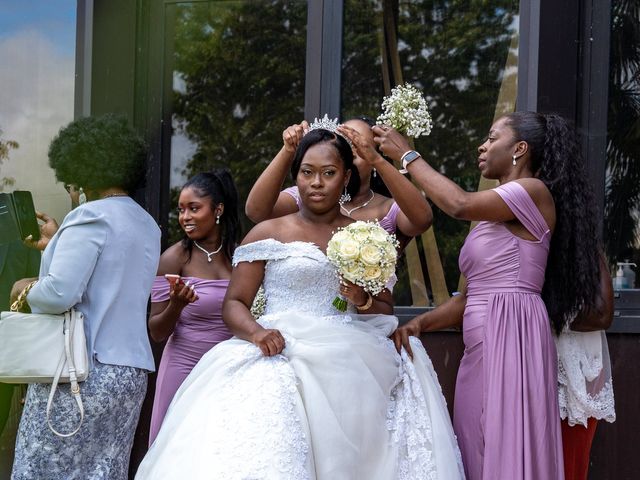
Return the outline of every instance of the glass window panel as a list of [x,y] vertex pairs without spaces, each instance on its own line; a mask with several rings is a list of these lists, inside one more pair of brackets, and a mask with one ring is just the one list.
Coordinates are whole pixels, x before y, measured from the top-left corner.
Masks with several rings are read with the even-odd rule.
[[[303,119],[304,105],[307,4],[302,0],[259,1],[234,1],[187,2],[167,6],[167,32],[173,32],[167,43],[166,57],[172,80],[172,104],[169,108],[173,130],[171,138],[170,185],[172,193],[169,226],[169,241],[173,242],[182,236],[174,212],[180,187],[189,176],[217,167],[229,167],[240,192],[242,214],[246,197],[254,181],[280,148],[282,129]],[[250,225],[245,218],[245,228]]]
[[[457,2],[438,0],[345,0],[342,83],[342,115],[344,119],[363,114],[374,118],[379,115],[382,98],[391,86],[405,82],[419,87],[427,98],[434,121],[434,128],[430,136],[418,139],[414,144],[429,163],[467,190],[477,190],[480,180],[477,164],[477,150],[495,117],[515,109],[517,65],[518,15],[519,1],[493,0],[482,2]],[[452,219],[434,207],[434,230],[438,253],[433,252],[433,238],[422,235],[413,254],[408,250],[395,294],[397,305],[426,305],[422,297],[426,293],[431,302],[437,282],[445,295],[458,289],[460,278],[457,260],[460,249],[469,230],[469,224]],[[385,41],[390,34],[397,35],[397,43]],[[410,276],[406,271],[407,265],[414,270]],[[440,262],[445,275],[437,275],[440,268]],[[415,268],[418,261],[423,269]],[[427,256],[430,266],[427,271]]]
[[[20,190],[31,190],[36,209],[47,213],[61,222],[71,206],[70,199],[62,184],[57,182],[53,171],[48,164],[48,146],[61,127],[73,120],[74,106],[76,7],[76,0],[61,0],[54,2],[43,0],[33,0],[28,2],[0,2],[0,191],[5,193]],[[21,412],[21,401],[25,392],[22,387],[0,384],[0,478],[9,478],[13,462],[15,440]],[[18,242],[0,245],[0,267],[2,286],[1,310],[8,310],[10,288],[16,280],[38,274],[37,255],[31,257],[31,262],[23,264],[21,270],[10,259],[27,258],[23,251],[17,254],[24,247]]]
[[[606,179],[605,184],[605,218],[604,238],[607,255],[610,263],[630,261],[640,266],[640,67],[640,11],[629,2],[618,0],[612,0],[608,127]],[[635,283],[628,288],[640,288],[639,267],[631,267],[635,274]]]
[[49,144],[60,128],[73,120],[74,106],[76,7],[76,0],[61,0],[54,3],[42,0],[27,2],[0,2],[0,110],[0,141],[4,147],[10,142],[9,148],[0,152],[0,191],[31,190],[36,208],[42,210],[61,221],[71,206],[69,197],[62,184],[56,182],[53,170],[49,168],[47,152]]

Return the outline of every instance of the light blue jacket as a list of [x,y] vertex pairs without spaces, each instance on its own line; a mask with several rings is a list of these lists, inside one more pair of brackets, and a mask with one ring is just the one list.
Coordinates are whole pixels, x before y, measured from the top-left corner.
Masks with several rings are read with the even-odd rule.
[[88,351],[91,359],[96,358],[100,363],[133,367],[154,371],[154,363],[147,333],[147,303],[158,266],[160,251],[160,230],[151,216],[130,197],[112,197],[87,203],[71,211],[65,218],[60,228],[43,253],[40,268],[39,280],[29,293],[27,299],[34,313],[61,313],[74,306],[84,314]]

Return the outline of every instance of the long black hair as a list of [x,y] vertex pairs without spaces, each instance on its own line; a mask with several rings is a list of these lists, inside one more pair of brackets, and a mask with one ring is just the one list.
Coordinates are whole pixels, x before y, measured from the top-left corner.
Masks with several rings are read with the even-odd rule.
[[529,147],[532,171],[549,189],[554,199],[556,212],[556,226],[552,237],[542,294],[552,323],[558,334],[581,308],[595,307],[596,299],[599,292],[599,246],[598,227],[594,196],[586,174],[577,134],[564,118],[558,115],[533,112],[516,112],[506,116],[506,124],[515,132],[515,141],[526,141]]
[[[185,183],[182,189],[191,188],[200,198],[211,197],[211,210],[215,212],[215,207],[220,203],[224,204],[224,211],[220,218],[222,248],[226,256],[231,260],[240,236],[240,226],[238,208],[239,200],[237,190],[229,169],[215,169],[209,172],[199,173]],[[182,240],[183,247],[188,251],[190,260],[193,248],[193,241],[185,234]]]
[[317,144],[326,142],[330,144],[335,148],[343,162],[346,171],[351,171],[351,176],[347,188],[347,192],[353,197],[358,193],[360,186],[360,180],[357,168],[353,162],[353,153],[351,147],[345,138],[328,130],[322,129],[315,129],[304,135],[297,148],[295,154],[291,167],[291,175],[294,182],[296,180],[302,160],[309,148]]

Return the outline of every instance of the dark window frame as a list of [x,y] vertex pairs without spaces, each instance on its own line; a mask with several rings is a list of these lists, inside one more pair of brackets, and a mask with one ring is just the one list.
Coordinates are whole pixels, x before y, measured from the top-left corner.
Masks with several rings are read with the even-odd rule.
[[[78,0],[75,116],[116,111],[127,114],[135,126],[144,134],[149,146],[149,164],[146,187],[135,195],[166,231],[166,215],[169,208],[169,190],[171,123],[170,100],[165,96],[163,85],[168,82],[164,49],[150,47],[164,45],[167,40],[165,8],[181,0],[138,0],[134,3],[124,0]],[[520,0],[519,70],[517,108],[521,110],[554,111],[572,119],[581,135],[586,168],[593,182],[600,219],[604,208],[604,190],[606,159],[609,52],[611,0],[570,0],[558,3],[554,0]],[[333,117],[339,116],[344,0],[315,0],[307,2],[308,15],[305,92],[305,116],[312,119],[326,113]],[[124,32],[131,44],[125,57],[109,59],[93,40],[105,37],[104,31],[121,32],[124,19],[127,26]],[[640,301],[634,296],[619,302],[618,315],[631,318],[640,315]],[[98,81],[107,69],[111,72],[122,70],[119,76],[114,74],[115,86]],[[115,1],[124,13],[108,14],[104,6]],[[135,23],[125,19],[127,15],[135,15]],[[416,309],[416,314],[427,309]],[[156,72],[164,72],[159,78]]]

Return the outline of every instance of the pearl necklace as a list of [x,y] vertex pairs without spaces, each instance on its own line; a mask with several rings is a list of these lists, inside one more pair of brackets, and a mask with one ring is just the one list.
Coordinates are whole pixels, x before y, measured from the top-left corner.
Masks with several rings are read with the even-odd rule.
[[349,210],[342,205],[341,206],[340,208],[346,212],[347,216],[351,217],[352,212],[365,207],[374,199],[375,194],[370,188],[370,191],[371,195],[369,199],[360,205],[353,208]]
[[212,258],[210,258],[218,253],[219,253],[223,245],[222,241],[220,245],[215,251],[209,252],[198,244],[195,240],[193,242],[195,246],[207,255],[207,260],[209,263],[212,262]]

